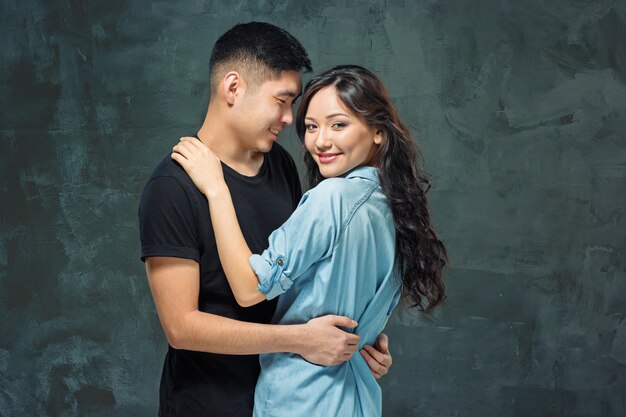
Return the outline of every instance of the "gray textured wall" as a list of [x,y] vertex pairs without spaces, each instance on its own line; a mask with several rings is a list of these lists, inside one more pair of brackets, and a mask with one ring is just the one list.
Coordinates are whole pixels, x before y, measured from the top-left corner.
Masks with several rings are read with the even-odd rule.
[[[434,219],[449,248],[453,267],[448,271],[449,301],[430,318],[399,310],[388,325],[395,365],[382,382],[386,416],[626,416],[626,139],[626,2],[610,1],[262,1],[192,1],[183,3],[118,0],[89,1],[2,1],[0,8],[0,104],[0,416],[152,416],[156,411],[158,381],[166,345],[138,256],[137,204],[149,172],[180,135],[193,133],[201,122],[207,102],[207,62],[214,39],[238,21],[265,20],[286,28],[304,43],[318,71],[339,63],[359,63],[376,71],[386,81],[404,119],[416,133],[435,183],[431,193]],[[300,159],[301,150],[291,130],[281,140]]]

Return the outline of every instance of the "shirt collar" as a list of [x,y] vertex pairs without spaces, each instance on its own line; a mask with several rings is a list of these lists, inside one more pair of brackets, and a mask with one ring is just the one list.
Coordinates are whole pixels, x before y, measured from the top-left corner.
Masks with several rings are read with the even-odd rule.
[[344,174],[345,178],[354,178],[354,177],[366,179],[379,183],[379,179],[377,169],[373,167],[369,166],[362,166],[356,168],[352,170],[346,174]]

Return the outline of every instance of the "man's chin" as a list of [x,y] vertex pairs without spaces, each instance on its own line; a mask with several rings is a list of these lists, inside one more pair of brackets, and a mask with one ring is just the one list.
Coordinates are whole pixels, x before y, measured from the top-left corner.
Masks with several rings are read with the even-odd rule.
[[266,153],[270,151],[271,151],[274,141],[270,141],[272,142],[268,142],[260,143],[258,147],[258,151],[262,153]]

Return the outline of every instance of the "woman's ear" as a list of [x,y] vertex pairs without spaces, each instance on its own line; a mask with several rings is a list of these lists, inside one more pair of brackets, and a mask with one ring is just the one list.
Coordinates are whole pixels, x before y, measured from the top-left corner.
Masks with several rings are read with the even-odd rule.
[[377,127],[376,132],[374,138],[374,143],[378,145],[380,145],[383,141],[384,137],[384,133],[382,129],[378,128]]

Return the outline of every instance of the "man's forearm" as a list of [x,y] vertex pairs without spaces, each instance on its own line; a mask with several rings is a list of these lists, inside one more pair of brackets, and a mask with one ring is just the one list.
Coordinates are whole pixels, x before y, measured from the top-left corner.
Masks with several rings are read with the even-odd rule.
[[304,324],[282,325],[272,325],[243,322],[208,313],[198,311],[199,277],[199,264],[193,260],[167,257],[149,257],[146,261],[148,279],[160,320],[169,342],[174,348],[223,354],[239,355],[280,352],[287,352],[299,354],[311,362],[323,365],[333,365],[349,359],[350,355],[356,351],[358,336],[342,330],[338,327],[354,328],[357,323],[347,317],[333,316],[325,316],[313,319]]
[[306,333],[303,325],[273,325],[244,322],[198,311],[186,313],[177,327],[170,331],[168,337],[170,344],[177,349],[200,351],[222,354],[244,355],[266,353],[282,352],[301,353]]

